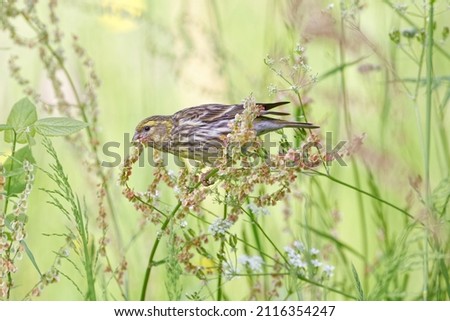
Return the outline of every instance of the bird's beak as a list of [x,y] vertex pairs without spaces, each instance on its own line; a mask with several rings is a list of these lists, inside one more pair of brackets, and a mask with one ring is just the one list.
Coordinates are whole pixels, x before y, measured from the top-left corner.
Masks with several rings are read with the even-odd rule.
[[136,131],[133,137],[132,142],[136,142],[140,141],[140,137],[141,139],[140,133]]

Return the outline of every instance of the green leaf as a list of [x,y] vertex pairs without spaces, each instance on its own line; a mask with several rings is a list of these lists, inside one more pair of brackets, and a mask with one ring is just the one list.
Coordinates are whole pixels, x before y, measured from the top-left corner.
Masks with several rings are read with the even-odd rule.
[[52,117],[40,119],[34,123],[34,127],[38,133],[44,136],[66,136],[74,133],[86,127],[87,125],[86,123],[81,121],[70,118],[62,117]]
[[7,130],[13,129],[12,128],[12,127],[6,124],[0,124],[0,131]]
[[[7,125],[16,132],[16,143],[27,143],[27,135],[33,137],[35,133],[34,128],[30,126],[37,121],[37,114],[35,105],[27,98],[23,98],[14,104],[10,113],[7,120]],[[5,132],[5,142],[12,143],[14,139],[14,132],[10,130]]]
[[21,193],[25,189],[26,185],[26,174],[23,168],[23,161],[27,159],[30,163],[35,164],[30,147],[28,145],[16,151],[13,159],[11,156],[7,159],[3,165],[4,170],[6,171],[5,176],[8,177],[5,186],[5,191],[8,196],[15,194]]
[[14,214],[10,214],[6,215],[5,219],[5,223],[7,227],[11,230],[13,230],[13,228],[11,225],[14,221],[20,222],[24,224],[27,222],[28,218],[26,214],[22,213],[17,216]]
[[364,301],[364,293],[361,284],[360,279],[356,270],[355,266],[352,263],[352,270],[354,281],[358,294],[358,300],[362,301],[363,299]]
[[32,252],[29,248],[27,244],[23,239],[21,242],[21,243],[24,247],[25,251],[31,262],[39,274],[41,277],[42,275],[42,274],[38,266],[35,258]]

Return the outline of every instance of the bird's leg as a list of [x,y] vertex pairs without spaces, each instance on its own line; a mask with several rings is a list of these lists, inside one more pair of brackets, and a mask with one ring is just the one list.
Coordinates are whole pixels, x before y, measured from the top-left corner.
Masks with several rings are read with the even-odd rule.
[[206,172],[201,174],[200,177],[200,181],[202,184],[202,185],[206,187],[211,185],[214,184],[214,180],[210,176],[211,172],[215,170],[213,169],[211,169]]

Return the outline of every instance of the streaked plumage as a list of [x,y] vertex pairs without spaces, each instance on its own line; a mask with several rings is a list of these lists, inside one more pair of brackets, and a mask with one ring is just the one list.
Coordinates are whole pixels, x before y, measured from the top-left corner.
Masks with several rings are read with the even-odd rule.
[[[181,157],[194,159],[211,165],[222,153],[223,149],[223,142],[222,138],[231,132],[229,125],[236,115],[243,112],[244,108],[243,104],[228,105],[216,104],[207,104],[184,109],[168,116],[152,116],[143,120],[137,125],[133,140],[165,152],[169,152]],[[256,103],[264,108],[260,116],[254,119],[253,125],[254,131],[259,135],[287,127],[296,128],[319,128],[310,123],[288,121],[272,118],[267,116],[285,116],[289,113],[271,111],[276,107],[290,102],[277,102],[275,103]]]

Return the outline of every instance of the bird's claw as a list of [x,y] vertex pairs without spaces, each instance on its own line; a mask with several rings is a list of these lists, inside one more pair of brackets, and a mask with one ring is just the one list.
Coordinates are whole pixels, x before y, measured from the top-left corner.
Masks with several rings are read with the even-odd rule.
[[210,170],[206,172],[201,174],[200,177],[200,181],[202,185],[206,187],[211,185],[215,182],[209,177],[211,172]]

